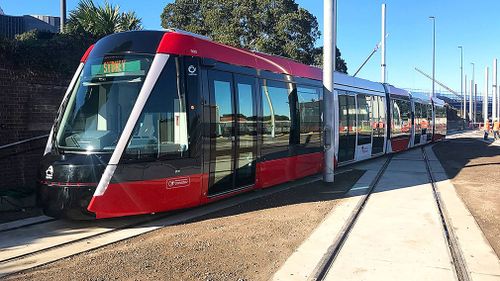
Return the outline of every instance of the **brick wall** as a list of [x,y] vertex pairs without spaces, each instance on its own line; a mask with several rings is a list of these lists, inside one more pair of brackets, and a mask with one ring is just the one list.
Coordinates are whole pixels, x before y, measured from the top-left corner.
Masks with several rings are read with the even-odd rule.
[[[31,72],[5,69],[0,68],[0,146],[22,140],[42,135],[48,134],[65,91],[70,82],[71,74],[65,78],[58,74],[35,73]],[[0,150],[0,194],[7,190],[31,191],[34,187],[39,161],[46,143],[46,138],[10,148]]]

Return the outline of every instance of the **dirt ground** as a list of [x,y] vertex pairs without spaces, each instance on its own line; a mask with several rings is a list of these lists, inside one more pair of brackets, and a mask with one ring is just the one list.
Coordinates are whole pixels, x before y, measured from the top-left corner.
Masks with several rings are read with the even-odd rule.
[[455,186],[459,195],[465,203],[479,225],[498,256],[500,257],[500,146],[492,146],[479,140],[471,138],[463,138],[461,139],[448,140],[435,146],[434,151],[452,182]]
[[[239,205],[195,220],[187,223],[166,228],[99,249],[74,256],[57,262],[8,277],[7,280],[268,280],[281,265],[324,218],[336,204],[340,194],[332,192],[332,187],[326,187],[319,182],[298,187]],[[355,170],[336,176],[335,190],[348,190],[364,172]]]

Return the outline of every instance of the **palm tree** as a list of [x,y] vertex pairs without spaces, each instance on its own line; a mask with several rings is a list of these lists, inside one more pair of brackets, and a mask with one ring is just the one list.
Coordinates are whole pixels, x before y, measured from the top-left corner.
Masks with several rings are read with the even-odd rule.
[[134,30],[142,30],[141,19],[136,16],[135,12],[119,12],[119,5],[113,5],[106,2],[103,7],[94,4],[93,0],[81,0],[76,9],[70,11],[68,22],[66,26],[66,32],[74,34],[89,34],[99,38],[113,33]]

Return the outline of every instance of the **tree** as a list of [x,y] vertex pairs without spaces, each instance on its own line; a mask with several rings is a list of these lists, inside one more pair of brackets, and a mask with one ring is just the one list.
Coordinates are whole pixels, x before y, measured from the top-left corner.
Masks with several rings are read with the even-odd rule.
[[[345,61],[341,56],[341,52],[337,47],[336,49],[336,71],[347,74],[347,69],[348,71],[347,65]],[[322,66],[323,64],[323,47],[317,47],[319,48],[315,48],[314,53],[315,56],[314,65],[318,66]]]
[[134,30],[138,30],[142,29],[141,20],[134,12],[120,12],[120,7],[117,5],[113,5],[105,2],[103,7],[101,6],[96,6],[92,0],[81,0],[75,10],[70,11],[68,22],[66,26],[66,32],[73,34],[89,34],[95,37],[99,38],[113,33]]
[[173,3],[167,4],[161,16],[162,26],[166,28],[176,28],[208,36],[218,42],[237,47],[255,50],[276,55],[285,56],[303,63],[313,65],[319,63],[318,56],[320,49],[314,46],[320,35],[317,19],[310,12],[296,4],[294,0],[177,0]]

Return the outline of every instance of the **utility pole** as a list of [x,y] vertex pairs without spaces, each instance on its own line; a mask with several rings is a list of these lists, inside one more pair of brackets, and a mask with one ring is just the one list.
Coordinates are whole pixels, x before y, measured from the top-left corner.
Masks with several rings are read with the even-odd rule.
[[461,59],[460,63],[461,77],[461,95],[463,96],[462,113],[462,118],[465,119],[466,113],[466,98],[464,92],[464,83],[463,64],[463,48],[462,46],[458,46],[461,52]]
[[433,24],[433,53],[432,72],[432,97],[435,97],[435,66],[436,48],[436,34],[435,21],[435,17],[433,16],[428,17],[432,20]]
[[324,166],[323,181],[327,183],[334,183],[334,164],[336,145],[335,134],[338,130],[337,129],[335,106],[337,103],[338,98],[334,89],[334,76],[336,65],[336,38],[337,16],[337,0],[324,0],[324,33],[323,56],[323,75],[324,97],[324,129],[325,139]]
[[381,49],[382,47],[381,54],[381,80],[382,84],[387,82],[386,61],[386,4],[382,4],[382,15],[381,42]]
[[63,33],[65,28],[66,16],[66,0],[60,0],[60,11],[61,15],[60,20],[60,32]]

